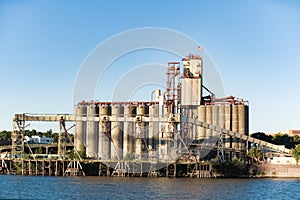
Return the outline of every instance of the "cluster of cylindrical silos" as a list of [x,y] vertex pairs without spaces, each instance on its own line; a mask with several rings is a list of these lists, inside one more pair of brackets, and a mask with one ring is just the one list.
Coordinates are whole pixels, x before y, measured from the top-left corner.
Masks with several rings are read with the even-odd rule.
[[[75,148],[79,150],[86,146],[86,154],[88,157],[106,160],[133,159],[133,158],[142,159],[142,157],[154,156],[156,155],[150,155],[158,151],[159,131],[159,122],[151,119],[152,118],[158,118],[159,114],[159,105],[154,103],[146,105],[118,104],[101,104],[97,105],[91,104],[80,104],[75,106],[75,118],[76,122],[75,135]],[[145,122],[141,117],[149,117],[149,122]]]
[[[249,113],[248,105],[242,104],[237,105],[235,104],[214,104],[212,105],[202,105],[198,107],[199,121],[214,125],[218,127],[245,135],[249,135],[249,130],[248,117]],[[196,140],[200,141],[207,140],[208,144],[210,139],[216,140],[217,137],[219,137],[220,133],[210,129],[200,127],[196,135]],[[234,149],[237,151],[244,149],[246,146],[246,142],[236,138],[232,138],[225,134],[224,143],[224,147],[228,149]]]
[[[104,160],[137,159],[142,159],[154,157],[162,159],[169,159],[172,154],[172,149],[177,149],[178,142],[176,141],[175,132],[181,132],[168,121],[170,118],[170,113],[174,113],[171,107],[165,104],[161,105],[156,103],[140,104],[123,103],[117,104],[95,104],[91,103],[89,104],[80,104],[75,106],[75,117],[76,121],[75,136],[75,148],[79,150],[86,146],[86,155],[89,157]],[[248,105],[243,104],[225,103],[223,104],[213,104],[196,106],[190,117],[197,117],[199,121],[245,135],[249,135],[248,120]],[[214,146],[218,140],[220,133],[212,129],[200,127],[192,130],[191,137],[200,144],[208,144]],[[233,152],[237,152],[236,156],[246,148],[246,142],[224,134],[224,148]],[[186,135],[180,135],[185,139]]]

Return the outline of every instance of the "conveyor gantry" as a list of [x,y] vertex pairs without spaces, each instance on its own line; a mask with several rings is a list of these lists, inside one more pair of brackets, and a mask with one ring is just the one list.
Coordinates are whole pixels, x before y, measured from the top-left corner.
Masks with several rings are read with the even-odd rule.
[[168,122],[172,121],[178,123],[182,122],[189,123],[208,129],[216,131],[220,133],[228,135],[234,138],[242,139],[242,140],[253,143],[269,148],[273,150],[287,154],[291,154],[291,150],[284,147],[284,145],[277,145],[264,141],[245,135],[235,132],[213,125],[202,122],[197,119],[183,117],[178,114],[170,114],[169,118],[161,117],[147,117],[143,116],[135,117],[121,117],[111,116],[91,117],[75,117],[74,115],[66,114],[55,114],[49,115],[29,114],[25,113],[23,114],[15,114],[14,120],[25,121],[60,121],[63,117],[64,121],[101,121],[105,119],[106,121],[131,122],[143,121],[144,122]]

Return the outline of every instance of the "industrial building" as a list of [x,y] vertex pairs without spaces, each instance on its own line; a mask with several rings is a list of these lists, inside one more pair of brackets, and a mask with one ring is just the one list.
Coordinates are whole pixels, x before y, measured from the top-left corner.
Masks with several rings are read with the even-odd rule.
[[[286,154],[291,154],[290,150],[281,145],[275,145],[249,136],[249,109],[248,102],[242,99],[231,96],[219,98],[203,84],[203,61],[199,55],[189,55],[180,62],[169,62],[166,73],[166,91],[156,90],[150,91],[151,97],[150,101],[112,102],[83,101],[74,106],[74,114],[32,114],[28,113],[16,114],[13,120],[14,124],[12,134],[11,159],[1,161],[1,165],[10,173],[14,166],[22,165],[22,174],[75,175],[85,174],[80,163],[93,163],[99,165],[98,175],[141,176],[147,172],[147,176],[157,176],[157,170],[166,167],[165,176],[170,176],[176,177],[176,164],[186,165],[186,177],[211,177],[211,165],[210,160],[217,157],[222,161],[238,158],[245,160],[249,142]],[[57,152],[56,156],[59,160],[47,159],[39,160],[34,154],[29,143],[25,143],[24,133],[29,121],[39,121],[58,122],[60,127],[58,137]],[[74,144],[71,144],[78,156],[78,160],[69,160],[66,153],[70,144],[65,144],[66,139],[72,142],[68,131],[74,127]],[[13,159],[25,156],[25,146],[31,152],[33,159]],[[85,150],[87,159],[82,159],[78,151]],[[66,122],[73,122],[72,127],[66,127]],[[54,148],[48,145],[45,150],[47,155],[48,148]],[[188,169],[190,164],[194,165],[192,169]]]
[[[190,55],[182,59],[182,62],[169,62],[166,74],[167,78],[167,84],[166,91],[162,92],[158,90],[152,92],[152,99],[148,102],[80,102],[75,107],[75,146],[77,150],[85,146],[87,155],[89,157],[102,160],[121,160],[126,159],[157,160],[175,160],[191,154],[197,159],[208,159],[214,157],[218,154],[218,146],[224,159],[231,159],[234,157],[244,158],[247,147],[246,141],[226,136],[210,127],[206,128],[191,122],[193,120],[242,134],[247,136],[249,132],[248,102],[231,96],[224,98],[216,98],[214,94],[203,85],[203,62],[199,55]],[[206,90],[211,95],[203,96],[203,90]]]
[[29,143],[30,144],[53,144],[54,140],[54,138],[49,138],[44,136],[40,137],[42,136],[33,136],[31,137],[25,136],[25,142]]

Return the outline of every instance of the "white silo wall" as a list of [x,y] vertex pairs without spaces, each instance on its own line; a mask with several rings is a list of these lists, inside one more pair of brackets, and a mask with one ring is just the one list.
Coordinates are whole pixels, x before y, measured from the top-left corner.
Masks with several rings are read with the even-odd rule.
[[97,107],[94,105],[88,105],[87,110],[87,118],[88,116],[87,125],[86,144],[86,153],[88,157],[97,158],[98,156],[98,133],[99,129],[98,122],[94,120],[97,116]]
[[76,106],[75,107],[75,118],[79,117],[78,118],[78,120],[76,119],[75,131],[74,140],[74,144],[77,151],[83,150],[81,148],[86,145],[86,122],[81,119],[81,117],[86,117],[86,110],[87,110],[85,105],[78,105]]
[[[123,157],[123,130],[122,123],[118,121],[112,121],[111,124],[111,141],[112,139],[111,148],[111,159],[115,160],[118,159],[122,159]],[[114,117],[119,117],[124,114],[122,114],[122,107],[119,105],[112,105],[111,110],[111,116]]]

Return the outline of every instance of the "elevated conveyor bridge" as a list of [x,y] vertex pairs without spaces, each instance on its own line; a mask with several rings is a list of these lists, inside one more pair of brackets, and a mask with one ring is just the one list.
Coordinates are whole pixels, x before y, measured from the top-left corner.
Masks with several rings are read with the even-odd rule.
[[[154,122],[171,123],[175,125],[182,122],[191,124],[196,126],[201,127],[218,132],[220,137],[223,135],[228,135],[232,137],[256,144],[284,154],[291,154],[291,150],[284,147],[284,145],[277,145],[264,141],[257,139],[247,135],[245,135],[225,129],[214,125],[199,121],[199,119],[196,119],[180,116],[180,114],[172,114],[168,117],[148,117],[144,116],[130,117],[104,116],[98,117],[97,116],[93,117],[75,117],[74,115],[66,114],[33,114],[26,113],[22,114],[16,114],[14,120],[16,122],[34,121],[55,122],[61,122],[62,120],[67,122],[86,121],[100,121],[104,120],[110,122]],[[190,145],[189,143],[184,145]]]

